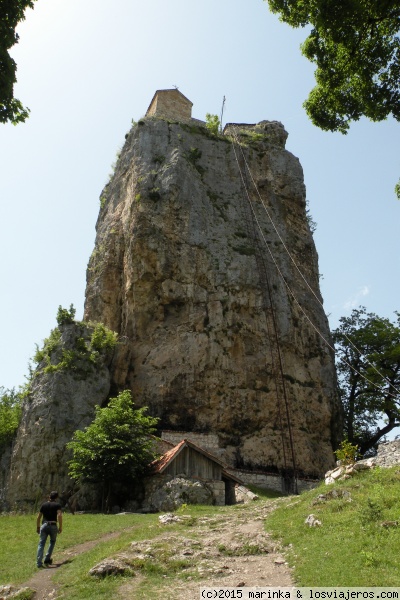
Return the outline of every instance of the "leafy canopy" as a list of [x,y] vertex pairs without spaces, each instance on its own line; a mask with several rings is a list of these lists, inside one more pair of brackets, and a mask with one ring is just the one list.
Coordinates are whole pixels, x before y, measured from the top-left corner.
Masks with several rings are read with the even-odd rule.
[[146,415],[147,408],[134,409],[130,391],[126,390],[120,393],[116,398],[112,398],[106,408],[96,407],[96,413],[94,421],[83,430],[76,431],[71,442],[66,445],[73,452],[73,457],[69,462],[69,473],[72,478],[78,481],[100,484],[110,488],[112,482],[132,482],[145,471],[146,467],[155,457],[153,440],[151,436],[155,430],[157,419]]
[[34,8],[34,0],[0,0],[0,123],[10,122],[15,125],[26,120],[29,114],[29,109],[24,107],[20,101],[14,97],[14,85],[17,80],[16,75],[17,67],[15,62],[8,52],[11,47],[18,42],[19,37],[15,30],[19,22],[25,19],[25,12],[26,8]]
[[75,307],[71,304],[69,309],[64,308],[60,305],[59,305],[56,318],[59,327],[66,324],[73,324],[74,322],[76,311]]
[[[69,310],[59,305],[57,315],[57,327],[51,331],[49,337],[44,340],[42,349],[37,346],[33,361],[38,364],[44,363],[41,368],[31,373],[31,378],[40,372],[49,373],[65,370],[74,371],[84,376],[100,365],[105,354],[109,351],[114,349],[118,340],[118,335],[101,323],[87,322],[78,322],[74,320],[76,310],[71,303]],[[75,324],[74,336],[69,335],[66,340],[61,337],[64,326]]]
[[212,134],[216,135],[220,132],[221,124],[219,119],[217,115],[212,115],[214,114],[207,113],[206,116],[206,127]]
[[10,444],[16,432],[20,422],[22,411],[22,395],[15,392],[15,389],[10,390],[0,387],[0,450],[9,444]]
[[302,46],[302,53],[317,66],[315,73],[316,83],[304,105],[312,122],[323,130],[347,132],[351,121],[357,121],[363,115],[374,121],[381,121],[392,115],[396,120],[400,120],[400,0],[268,0],[269,8],[280,15],[281,20],[294,27],[311,26],[311,31]]
[[341,317],[339,327],[332,333],[337,352],[337,368],[340,392],[344,408],[345,420],[344,428],[347,441],[360,447],[360,453],[364,454],[373,448],[380,439],[396,427],[400,426],[400,353],[400,313],[396,313],[398,323],[393,323],[372,313],[367,313],[364,307],[353,310],[350,317]]

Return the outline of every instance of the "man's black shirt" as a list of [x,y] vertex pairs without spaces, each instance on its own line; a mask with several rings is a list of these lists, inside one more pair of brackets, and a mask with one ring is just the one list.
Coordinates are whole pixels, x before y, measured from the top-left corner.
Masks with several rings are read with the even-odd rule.
[[43,521],[57,521],[57,511],[58,511],[62,509],[61,505],[57,502],[53,501],[47,501],[40,507],[40,511],[43,515]]

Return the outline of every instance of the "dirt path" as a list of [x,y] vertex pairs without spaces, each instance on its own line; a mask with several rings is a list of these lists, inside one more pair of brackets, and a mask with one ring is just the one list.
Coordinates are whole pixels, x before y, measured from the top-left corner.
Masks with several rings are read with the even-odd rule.
[[[184,581],[177,578],[167,577],[165,583],[156,590],[156,595],[152,589],[151,597],[166,600],[198,600],[200,587],[267,587],[271,586],[288,587],[294,586],[291,571],[280,553],[276,544],[264,530],[264,519],[276,508],[276,501],[250,503],[243,511],[214,517],[201,519],[189,537],[166,532],[169,525],[165,525],[166,533],[157,540],[148,540],[149,547],[145,550],[156,558],[156,553],[153,549],[155,545],[163,542],[173,547],[176,559],[189,559],[192,563],[193,580],[190,576]],[[142,578],[134,578],[122,586],[119,591],[121,598],[135,598],[135,592],[141,584]],[[145,542],[140,543],[142,553]]]
[[60,553],[56,553],[57,559],[51,566],[38,570],[35,574],[24,586],[33,589],[36,593],[34,597],[35,600],[54,600],[57,596],[57,587],[52,580],[55,571],[70,561],[77,556],[90,550],[98,544],[115,538],[119,536],[121,532],[117,532],[107,534],[100,538],[71,547]]
[[[267,516],[276,507],[277,501],[258,501],[250,504],[240,510],[209,517],[199,518],[194,526],[178,529],[165,524],[158,537],[133,543],[126,552],[118,554],[117,558],[129,563],[136,559],[158,561],[165,557],[166,548],[173,555],[173,559],[185,561],[187,579],[184,581],[171,572],[151,594],[151,598],[161,598],[165,600],[198,600],[200,587],[258,587],[276,586],[289,587],[294,585],[290,569],[279,553],[279,549],[264,530],[264,521]],[[57,596],[57,588],[52,579],[55,570],[102,542],[118,537],[119,531],[68,549],[56,555],[58,561],[49,568],[39,570],[25,585],[35,590],[35,600],[55,600]],[[124,581],[119,590],[120,598],[134,598],[139,589],[144,577],[140,575]]]

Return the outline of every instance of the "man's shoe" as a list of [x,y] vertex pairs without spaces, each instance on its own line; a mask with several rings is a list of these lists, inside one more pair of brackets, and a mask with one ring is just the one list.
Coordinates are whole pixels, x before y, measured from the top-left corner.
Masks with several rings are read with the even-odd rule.
[[46,565],[51,565],[53,561],[52,560],[51,558],[46,560],[45,558],[44,563]]
[[37,564],[37,568],[45,568],[44,564]]

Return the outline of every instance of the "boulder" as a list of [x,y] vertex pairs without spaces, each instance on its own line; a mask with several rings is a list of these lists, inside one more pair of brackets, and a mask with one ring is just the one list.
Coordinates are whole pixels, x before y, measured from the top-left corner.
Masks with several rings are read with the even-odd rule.
[[89,570],[89,575],[96,577],[105,577],[111,575],[134,575],[134,572],[131,567],[122,560],[117,558],[107,558],[99,563]]
[[164,482],[151,493],[146,495],[145,504],[145,509],[153,511],[173,511],[185,504],[200,504],[211,505],[215,502],[212,490],[208,487],[206,483],[180,476]]
[[322,526],[322,522],[318,519],[316,517],[314,514],[309,514],[304,523],[310,527],[318,527]]

